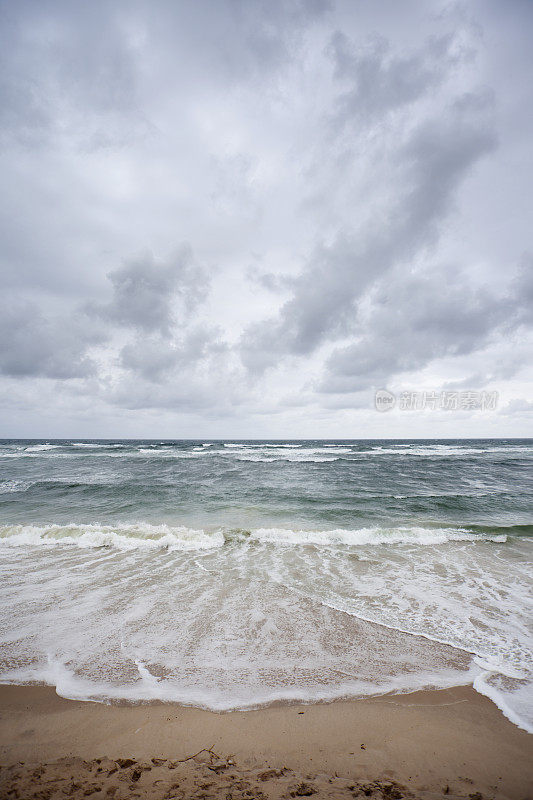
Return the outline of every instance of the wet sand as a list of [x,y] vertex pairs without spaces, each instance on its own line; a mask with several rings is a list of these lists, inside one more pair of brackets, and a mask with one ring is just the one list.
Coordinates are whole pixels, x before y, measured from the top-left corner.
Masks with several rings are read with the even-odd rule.
[[168,704],[112,705],[63,700],[49,687],[0,686],[0,798],[9,798],[131,798],[273,798],[306,796],[338,798],[359,796],[376,798],[423,797],[510,798],[520,800],[533,796],[533,737],[511,724],[490,700],[477,694],[471,687],[306,706],[276,706],[253,711],[220,714]]

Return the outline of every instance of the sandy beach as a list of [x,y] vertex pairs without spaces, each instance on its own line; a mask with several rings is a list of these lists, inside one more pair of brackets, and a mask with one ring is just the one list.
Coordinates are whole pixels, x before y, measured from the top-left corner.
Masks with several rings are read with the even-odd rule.
[[50,686],[1,686],[0,691],[0,797],[5,798],[106,797],[189,798],[275,798],[305,796],[334,797],[373,796],[379,798],[418,797],[515,798],[521,800],[531,796],[533,785],[533,738],[510,723],[492,702],[469,687],[316,705],[284,705],[252,711],[221,714],[168,704],[109,705],[61,699]]

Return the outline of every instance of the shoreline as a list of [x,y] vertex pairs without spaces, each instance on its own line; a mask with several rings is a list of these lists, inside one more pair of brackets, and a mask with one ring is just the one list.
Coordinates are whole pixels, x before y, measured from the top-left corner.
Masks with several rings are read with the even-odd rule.
[[[282,703],[254,710],[219,713],[170,703],[114,704],[67,700],[58,696],[53,687],[0,685],[0,778],[13,781],[19,797],[33,797],[32,792],[43,788],[35,774],[36,764],[45,776],[51,769],[55,775],[80,773],[71,797],[83,797],[89,776],[94,789],[104,772],[95,759],[133,759],[128,775],[116,766],[105,770],[107,784],[101,788],[116,797],[147,797],[165,797],[157,792],[169,778],[169,765],[152,763],[151,759],[168,759],[184,787],[189,780],[188,798],[206,776],[215,782],[204,797],[227,797],[228,769],[237,781],[248,782],[257,797],[290,797],[291,786],[308,781],[318,796],[355,796],[349,785],[363,786],[378,780],[372,791],[378,798],[384,781],[400,786],[400,795],[432,798],[438,796],[467,797],[523,800],[533,794],[533,737],[510,722],[491,700],[468,686],[307,705]],[[213,755],[205,752],[183,763],[178,761],[206,749],[214,751],[222,765],[219,772],[212,766]],[[332,781],[349,781],[332,795]],[[127,785],[138,764],[143,776]],[[265,769],[280,773],[263,780]]]

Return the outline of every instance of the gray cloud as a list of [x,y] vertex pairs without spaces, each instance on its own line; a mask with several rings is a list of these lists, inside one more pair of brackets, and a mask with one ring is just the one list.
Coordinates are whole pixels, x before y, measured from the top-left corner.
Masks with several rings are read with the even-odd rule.
[[105,304],[88,303],[73,310],[46,311],[45,304],[6,295],[0,317],[0,371],[9,376],[42,377],[65,379],[95,376],[98,372],[98,364],[89,352],[95,346],[110,347],[115,332],[124,329],[138,332],[137,337],[122,347],[119,362],[124,369],[136,372],[152,380],[179,364],[194,363],[202,359],[207,352],[221,347],[217,342],[218,332],[211,327],[201,327],[191,322],[191,315],[206,298],[209,290],[209,277],[206,269],[197,264],[189,245],[182,245],[169,260],[159,260],[149,253],[128,261],[120,268],[109,273],[111,300]]
[[154,382],[160,380],[165,373],[200,364],[205,359],[212,356],[218,356],[227,351],[227,347],[220,339],[220,330],[202,326],[189,329],[184,336],[175,340],[170,340],[160,337],[140,338],[128,343],[120,352],[120,366],[138,375],[144,379]]
[[405,274],[401,269],[375,288],[358,341],[333,351],[326,364],[326,372],[322,382],[323,392],[353,392],[372,386],[386,385],[396,374],[421,369],[433,360],[447,356],[461,356],[483,348],[499,330],[509,332],[522,324],[523,312],[527,305],[523,296],[518,294],[496,296],[484,287],[470,287],[458,271],[447,267],[433,270],[420,275]]
[[31,302],[10,300],[1,304],[0,313],[0,371],[5,375],[22,378],[33,377],[43,377],[57,379],[64,379],[88,377],[96,372],[97,365],[87,354],[88,347],[101,343],[102,337],[94,328],[90,321],[82,315],[72,315],[45,317],[38,306]]
[[206,298],[209,287],[209,277],[206,270],[195,261],[190,245],[183,245],[172,258],[165,262],[156,260],[151,252],[128,262],[120,268],[107,274],[113,286],[113,296],[110,302],[101,306],[95,305],[88,307],[91,312],[117,325],[140,329],[144,331],[166,333],[184,317],[189,315]]
[[230,352],[217,338],[215,330],[209,333],[192,330],[182,340],[175,343],[152,340],[148,342],[135,341],[121,352],[121,362],[124,372],[101,386],[100,395],[107,403],[130,409],[167,409],[185,411],[191,413],[211,413],[216,416],[224,416],[250,400],[249,390],[245,400],[243,394],[246,388],[242,373],[234,363]]
[[114,7],[98,2],[75,8],[59,2],[53,2],[45,8],[36,3],[21,3],[19,13],[5,12],[1,40],[0,129],[6,143],[16,143],[29,147],[44,145],[57,145],[58,141],[68,140],[70,146],[89,148],[121,144],[130,141],[134,132],[146,133],[150,126],[139,109],[138,60],[139,54],[133,38],[125,35],[118,5]]
[[492,103],[487,93],[472,93],[458,98],[436,117],[424,120],[411,131],[406,143],[393,150],[391,172],[396,172],[396,181],[393,185],[394,197],[388,208],[382,209],[378,224],[374,221],[357,237],[341,233],[332,245],[319,247],[307,267],[293,283],[293,296],[282,307],[277,318],[252,325],[243,337],[242,347],[243,361],[251,371],[259,371],[277,362],[286,353],[302,355],[312,351],[325,341],[348,333],[353,326],[356,314],[355,302],[372,283],[399,262],[417,255],[436,240],[460,186],[476,162],[495,147],[495,137],[490,123]]
[[331,40],[328,51],[334,63],[335,77],[345,85],[337,100],[337,111],[333,121],[338,125],[359,124],[366,118],[378,115],[382,118],[384,114],[411,104],[441,84],[449,75],[450,69],[471,54],[463,50],[452,34],[429,38],[422,47],[409,54],[394,54],[390,42],[383,36],[375,35],[363,47],[357,46],[341,31],[336,31]]
[[513,416],[517,414],[528,417],[533,417],[533,401],[529,401],[522,398],[516,398],[509,401],[509,403],[501,409],[499,413],[505,416]]
[[529,209],[533,96],[530,4],[517,3],[510,14],[496,3],[449,4],[446,0],[358,3],[341,0],[158,0],[155,7],[144,0],[97,0],[86,4],[22,1],[3,4],[0,37],[0,241],[0,395],[4,433],[40,435],[42,414],[58,428],[71,411],[73,430],[96,432],[100,423],[109,435],[151,435],[153,420],[212,419],[215,435],[256,435],[258,418],[263,435],[305,435],[319,426],[324,435],[346,436],[346,421],[364,420],[372,386],[408,374],[415,384],[429,375],[442,386],[496,383],[508,412],[497,417],[507,433],[520,429],[533,390],[525,366],[532,356],[533,260]]
[[301,38],[308,26],[321,19],[329,7],[327,0],[298,0],[244,3],[239,0],[187,2],[159,1],[156,14],[148,3],[119,0],[113,4],[100,0],[78,6],[55,0],[43,6],[30,0],[21,0],[16,11],[4,4],[0,41],[0,140],[9,147],[81,150],[124,149],[147,140],[154,149],[162,147],[165,132],[154,104],[154,88],[177,98],[186,102],[197,85],[216,91],[252,78],[260,81],[294,59]]
[[533,324],[533,255],[530,253],[524,253],[521,260],[518,275],[513,283],[512,290],[517,299],[517,310],[519,317],[519,321],[525,324]]

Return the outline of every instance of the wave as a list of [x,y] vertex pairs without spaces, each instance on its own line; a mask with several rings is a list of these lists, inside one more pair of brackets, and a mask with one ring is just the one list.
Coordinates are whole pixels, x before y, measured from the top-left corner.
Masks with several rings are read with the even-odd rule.
[[206,455],[212,455],[214,451],[200,450],[195,452],[191,451],[175,451],[167,449],[163,450],[146,448],[140,448],[137,452],[143,455],[163,457],[166,458],[194,458]]
[[319,463],[326,462],[331,462],[339,460],[340,455],[350,455],[354,453],[351,448],[337,446],[335,449],[324,447],[305,447],[301,446],[301,449],[297,449],[291,445],[262,445],[247,450],[235,451],[231,451],[231,455],[235,456],[236,460],[243,461],[271,462],[276,461],[311,462]]
[[182,681],[164,679],[153,674],[140,658],[132,659],[138,674],[137,680],[118,684],[104,679],[93,679],[79,674],[63,661],[49,654],[46,662],[34,667],[12,669],[0,675],[0,683],[18,685],[43,683],[54,687],[58,695],[71,700],[108,702],[125,701],[131,703],[151,701],[170,702],[216,712],[240,711],[257,709],[279,703],[312,703],[380,696],[391,693],[404,694],[424,689],[438,689],[472,684],[480,671],[476,665],[462,671],[451,668],[434,673],[429,671],[413,675],[407,674],[386,677],[382,682],[347,677],[335,684],[324,684],[292,686],[243,686],[238,682],[239,674],[227,677],[234,680],[225,687],[188,686]]
[[28,546],[50,546],[67,545],[83,548],[115,548],[119,550],[201,550],[220,547],[226,542],[221,531],[211,533],[182,526],[152,525],[144,523],[137,525],[133,524],[105,525],[92,524],[48,525],[41,526],[29,525],[8,525],[0,526],[0,545],[13,547]]
[[270,457],[266,455],[252,454],[237,455],[236,460],[240,461],[259,462],[270,463],[280,461],[286,461],[302,463],[320,463],[331,462],[339,460],[338,457],[317,456],[309,455],[309,456],[302,452],[297,454],[282,454]]
[[278,703],[312,703],[412,693],[425,689],[431,690],[470,685],[478,692],[490,698],[510,721],[529,733],[533,733],[527,706],[520,714],[508,703],[506,695],[490,685],[489,681],[494,672],[485,669],[482,660],[474,657],[467,669],[449,668],[433,672],[425,671],[385,676],[379,682],[347,677],[335,684],[282,687],[257,686],[253,688],[242,686],[228,675],[228,684],[224,689],[205,686],[188,686],[179,681],[159,677],[151,672],[147,664],[137,657],[133,659],[138,675],[137,679],[118,683],[102,677],[96,679],[79,673],[61,659],[48,654],[46,662],[30,667],[15,668],[0,674],[0,684],[46,684],[54,687],[58,695],[67,699],[108,703],[120,701],[134,703],[151,701],[170,702],[217,712],[252,710]]
[[475,534],[493,534],[496,527],[500,534],[499,535],[529,537],[533,537],[533,524],[529,523],[519,523],[506,525],[501,523],[496,526],[492,526],[473,524],[468,524],[468,529]]
[[355,455],[372,455],[379,456],[386,455],[432,457],[463,456],[477,455],[508,454],[515,454],[520,457],[525,454],[532,455],[533,453],[531,447],[518,447],[518,446],[483,448],[468,447],[459,445],[457,446],[435,444],[433,445],[400,445],[388,447],[377,446],[367,450],[361,450],[353,451]]
[[503,543],[507,542],[507,534],[484,532],[475,532],[461,528],[431,528],[412,527],[315,530],[297,530],[281,528],[259,528],[248,531],[240,529],[219,529],[211,531],[183,526],[153,525],[149,523],[102,525],[96,523],[72,524],[62,525],[25,525],[21,524],[0,526],[0,546],[40,546],[68,545],[83,548],[107,547],[122,550],[199,550],[222,547],[226,543],[258,542],[284,546],[351,547],[382,545],[406,545],[433,546],[453,542],[477,543],[482,542]]
[[[295,449],[303,447],[302,443],[298,444],[280,443],[246,443],[239,446],[250,448],[259,449],[281,449],[285,448],[290,449]],[[233,447],[234,445],[230,445]]]
[[23,480],[9,480],[0,482],[0,494],[9,493],[23,492],[27,490],[32,484],[32,482]]
[[131,447],[131,445],[122,443],[103,443],[75,442],[66,444],[65,443],[65,447],[76,447],[80,448],[101,449],[114,449]]
[[[517,703],[516,691],[509,694],[493,684],[499,681],[501,672],[492,668],[488,664],[488,668],[475,678],[473,682],[473,687],[478,693],[488,697],[513,724],[533,735],[533,700],[530,688],[527,684],[519,690],[518,712],[516,707]],[[483,661],[475,657],[474,662],[479,666],[484,667]]]
[[397,528],[365,528],[353,530],[342,529],[315,531],[295,530],[276,528],[262,528],[251,532],[250,537],[258,541],[286,545],[345,546],[353,547],[358,546],[379,545],[410,544],[427,546],[443,544],[449,542],[486,542],[503,543],[507,541],[507,536],[499,534],[480,534],[472,533],[465,529],[449,529],[445,528],[437,529],[399,527]]
[[29,453],[37,453],[50,450],[57,449],[63,445],[57,444],[46,443],[42,444],[32,445],[25,448],[24,452]]
[[0,458],[49,458],[53,459],[86,458],[143,458],[147,456],[169,459],[194,459],[209,455],[244,462],[248,461],[270,463],[274,461],[321,463],[338,460],[352,461],[372,459],[415,459],[419,458],[436,459],[490,458],[508,460],[512,458],[529,460],[533,455],[533,448],[529,445],[482,446],[444,443],[364,444],[360,442],[343,443],[306,441],[296,442],[151,442],[147,441],[125,442],[86,441],[70,442],[61,441],[32,444],[4,444],[0,452]]

